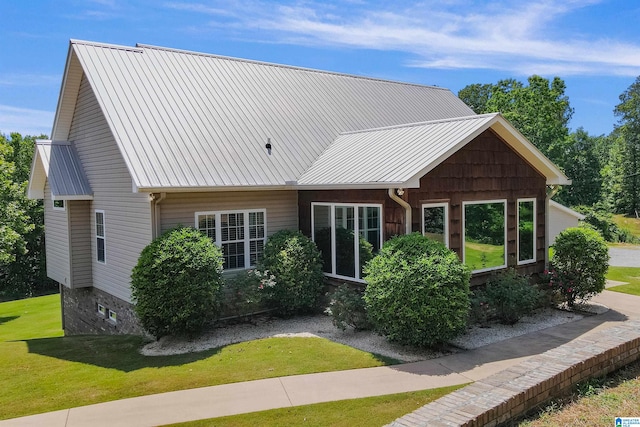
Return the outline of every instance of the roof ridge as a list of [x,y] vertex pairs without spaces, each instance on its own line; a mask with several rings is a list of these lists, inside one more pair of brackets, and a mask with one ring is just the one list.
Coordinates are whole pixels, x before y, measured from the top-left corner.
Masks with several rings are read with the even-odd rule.
[[478,119],[488,117],[493,117],[498,115],[501,113],[485,113],[485,114],[466,116],[455,117],[421,122],[407,123],[406,124],[394,125],[376,128],[362,129],[353,131],[349,131],[341,132],[340,135],[348,135],[353,134],[364,133],[397,129],[415,127],[432,124]]
[[143,53],[143,49],[139,47],[134,47],[122,45],[106,43],[88,41],[76,39],[70,39],[70,44],[77,44],[97,47],[114,49],[119,50]]
[[227,60],[282,68],[310,72],[360,79],[396,84],[441,90],[450,91],[450,89],[438,86],[399,81],[358,75],[317,69],[299,66],[289,65],[249,59],[222,55],[182,49],[173,48],[137,43],[135,47],[142,49],[147,49],[162,50],[170,52],[222,59]]

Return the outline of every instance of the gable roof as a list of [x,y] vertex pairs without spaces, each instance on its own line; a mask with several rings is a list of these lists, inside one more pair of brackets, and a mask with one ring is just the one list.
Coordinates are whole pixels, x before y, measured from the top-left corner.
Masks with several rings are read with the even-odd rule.
[[53,200],[89,200],[93,198],[93,193],[74,147],[68,142],[45,140],[36,140],[35,153],[32,164],[28,190],[28,197],[36,199],[44,198],[45,179],[48,179],[51,193]]
[[414,188],[420,187],[420,178],[440,164],[465,145],[490,127],[535,168],[543,173],[547,178],[547,184],[569,184],[570,182],[558,168],[517,131],[498,113],[487,114],[361,131],[341,134],[298,181],[299,186],[314,188],[328,188],[344,186],[368,188],[388,188],[392,186]]
[[52,133],[53,140],[68,140],[80,84],[84,78],[91,87],[127,167],[136,191],[203,191],[266,188],[387,188],[391,186],[417,187],[422,176],[489,127],[547,178],[547,184],[570,184],[566,176],[530,143],[499,114],[477,115],[448,89],[382,80],[144,45],[129,47],[72,40]]
[[[213,189],[221,187],[278,187],[297,180],[341,132],[470,115],[472,111],[448,89],[387,81],[142,45],[133,48],[72,40],[59,104],[52,134],[55,140],[67,140],[72,116],[72,108],[82,75],[88,80],[121,152],[136,187],[141,191],[176,189]],[[272,147],[270,154],[265,147],[268,141]]]

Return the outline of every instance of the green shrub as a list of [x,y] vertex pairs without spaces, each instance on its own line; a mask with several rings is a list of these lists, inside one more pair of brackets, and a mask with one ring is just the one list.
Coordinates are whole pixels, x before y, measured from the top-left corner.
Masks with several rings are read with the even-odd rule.
[[539,290],[530,284],[529,280],[526,276],[518,275],[514,269],[507,270],[493,275],[486,285],[484,293],[488,305],[491,309],[494,316],[502,323],[511,325],[516,323],[523,317],[532,313],[535,309],[539,307],[541,299]]
[[367,286],[364,297],[368,315],[374,329],[386,335],[388,339],[405,344],[420,346],[430,346],[449,340],[464,331],[469,310],[469,285],[470,273],[467,267],[462,264],[456,254],[449,250],[440,243],[429,239],[418,233],[396,237],[386,242],[378,255],[366,265],[365,270]]
[[167,232],[149,244],[142,252],[132,274],[132,294],[135,305],[135,310],[144,328],[156,338],[166,335],[193,335],[199,333],[207,322],[217,316],[219,307],[218,300],[219,291],[222,285],[222,253],[209,238],[191,228],[177,228]]
[[268,303],[281,315],[287,316],[295,314],[310,312],[317,308],[318,299],[322,290],[324,279],[322,268],[322,257],[314,242],[298,231],[282,230],[271,236],[265,245],[263,257],[259,264],[259,271],[269,271],[274,277],[275,285],[264,289]]
[[493,309],[489,304],[484,289],[477,288],[473,290],[470,297],[470,310],[468,324],[476,324],[481,327],[488,327],[490,321],[494,316]]
[[237,317],[248,316],[263,310],[264,308],[265,293],[264,289],[275,286],[275,277],[267,271],[263,272],[257,269],[252,269],[240,272],[234,276],[226,279],[223,286],[223,315],[235,316]]
[[583,222],[584,225],[597,231],[601,234],[605,241],[612,242],[633,243],[637,243],[638,239],[633,234],[630,230],[618,226],[615,222],[611,213],[607,211],[605,207],[597,205],[593,207],[581,206],[574,207],[575,210],[585,215]]
[[332,318],[333,325],[344,331],[349,326],[357,330],[365,330],[370,328],[370,324],[368,320],[363,296],[363,292],[343,283],[331,296],[331,300],[329,306],[326,311]]
[[544,277],[547,282],[547,288],[560,295],[569,306],[573,306],[577,300],[585,301],[604,290],[609,259],[607,244],[597,231],[582,227],[567,228],[557,236],[554,245],[554,252],[550,265],[550,270],[546,272]]

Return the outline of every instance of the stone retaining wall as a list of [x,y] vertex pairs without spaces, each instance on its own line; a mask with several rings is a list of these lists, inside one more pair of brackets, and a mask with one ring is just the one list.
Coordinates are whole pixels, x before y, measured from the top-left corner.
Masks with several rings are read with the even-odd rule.
[[388,426],[395,427],[442,426],[496,426],[522,415],[555,397],[567,394],[576,383],[589,378],[604,376],[628,364],[640,359],[640,321],[635,320],[591,334],[584,338],[578,339],[539,355],[532,357],[521,363],[456,391],[394,421]]

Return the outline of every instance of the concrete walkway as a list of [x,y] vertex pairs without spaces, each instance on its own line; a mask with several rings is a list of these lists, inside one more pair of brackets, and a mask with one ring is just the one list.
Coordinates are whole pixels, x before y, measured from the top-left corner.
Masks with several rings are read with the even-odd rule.
[[81,427],[153,426],[286,407],[428,389],[477,381],[516,364],[525,359],[594,332],[628,320],[640,318],[640,297],[608,291],[604,292],[593,300],[612,308],[603,315],[592,316],[479,348],[430,360],[393,366],[284,377],[165,393],[91,405],[15,419],[0,421],[0,427],[18,426]]

